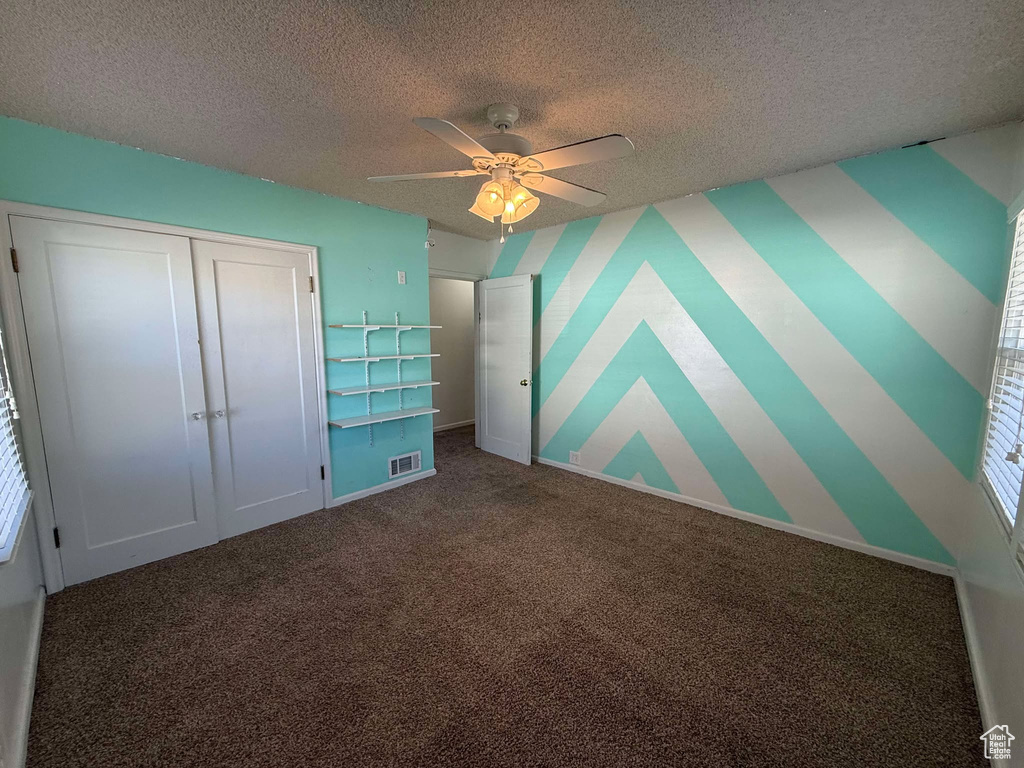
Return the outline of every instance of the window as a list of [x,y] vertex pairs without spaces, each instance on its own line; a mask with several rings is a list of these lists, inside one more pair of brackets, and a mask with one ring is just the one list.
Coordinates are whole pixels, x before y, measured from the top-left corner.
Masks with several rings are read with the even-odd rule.
[[2,334],[0,329],[0,409],[0,563],[9,559],[12,553],[21,521],[29,500],[29,490],[22,460],[14,428],[14,422],[18,417]]
[[985,437],[982,470],[982,483],[1001,515],[1002,520],[1017,544],[1024,525],[1017,525],[1021,503],[1022,478],[1024,474],[1024,372],[1024,213],[1017,217],[1010,269],[999,336],[989,408],[989,417]]

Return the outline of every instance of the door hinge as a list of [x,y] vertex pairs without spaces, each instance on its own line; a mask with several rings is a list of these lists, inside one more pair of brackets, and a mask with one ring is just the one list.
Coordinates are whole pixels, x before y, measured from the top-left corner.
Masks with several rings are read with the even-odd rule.
[[59,549],[61,547],[59,529],[58,527],[54,527],[53,530],[54,544],[55,548]]
[[309,279],[310,292],[313,293],[315,292],[314,277],[310,274]]
[[10,250],[10,255],[12,263],[13,271],[18,274],[19,270],[19,264],[16,250],[13,246]]
[[320,475],[322,480],[325,479],[325,466],[321,464],[320,469]]

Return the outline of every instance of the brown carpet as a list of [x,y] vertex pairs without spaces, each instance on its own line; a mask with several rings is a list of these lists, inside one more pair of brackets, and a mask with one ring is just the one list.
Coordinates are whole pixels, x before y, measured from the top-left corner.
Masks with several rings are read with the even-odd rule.
[[172,766],[176,768],[242,766],[981,766],[981,726],[951,580],[544,466],[525,467],[476,451],[465,428],[437,436],[437,477],[64,591],[48,600],[28,755],[30,767]]

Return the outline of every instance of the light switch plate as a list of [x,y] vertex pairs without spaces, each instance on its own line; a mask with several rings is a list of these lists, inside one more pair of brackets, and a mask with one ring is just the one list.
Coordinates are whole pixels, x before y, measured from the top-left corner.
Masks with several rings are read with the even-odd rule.
[[577,451],[569,451],[569,460],[570,464],[576,465],[580,465],[580,453]]
[[406,275],[405,271],[398,271],[398,284],[402,285],[406,284]]

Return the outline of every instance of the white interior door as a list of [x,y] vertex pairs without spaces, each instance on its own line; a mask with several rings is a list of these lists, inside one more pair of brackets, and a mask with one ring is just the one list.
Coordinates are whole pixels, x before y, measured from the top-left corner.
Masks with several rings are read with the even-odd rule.
[[215,486],[221,538],[232,536],[324,507],[314,321],[309,254],[196,240],[192,241],[213,452]]
[[509,277],[479,281],[478,290],[479,321],[478,338],[479,393],[480,401],[478,430],[479,444],[482,449],[525,464],[531,463],[532,330],[533,292],[532,275],[517,275]]
[[61,537],[61,558],[66,584],[72,584],[216,542],[217,533],[202,375],[189,239],[109,227],[11,216],[11,227],[20,267],[19,280],[55,514]]

